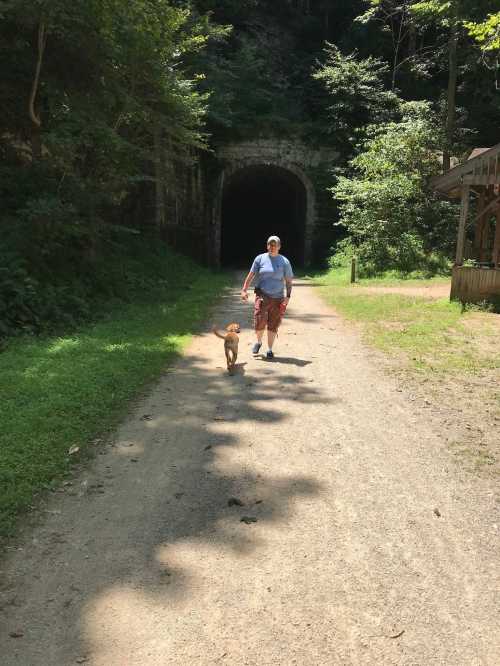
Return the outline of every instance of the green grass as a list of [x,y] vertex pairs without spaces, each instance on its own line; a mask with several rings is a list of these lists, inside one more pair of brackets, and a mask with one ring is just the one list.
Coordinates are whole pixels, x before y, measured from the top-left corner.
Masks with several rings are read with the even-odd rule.
[[[58,483],[70,469],[75,460],[87,456],[91,450],[90,441],[113,427],[125,413],[129,403],[148,382],[157,378],[169,363],[183,351],[197,325],[206,317],[211,303],[227,282],[227,276],[214,274],[183,259],[175,258],[176,266],[182,270],[171,275],[170,288],[163,280],[163,286],[155,292],[148,291],[127,305],[122,305],[107,314],[106,319],[80,329],[67,336],[42,339],[17,339],[0,356],[0,535],[13,534],[20,513],[29,507],[37,493]],[[71,446],[81,447],[79,454],[69,456],[68,451]]]
[[450,281],[450,277],[441,275],[430,278],[413,273],[403,278],[400,274],[391,271],[379,276],[371,278],[361,278],[357,281],[359,285],[372,286],[383,286],[388,287],[392,286],[413,287],[429,286],[434,285],[445,284]]
[[[474,373],[486,369],[500,368],[500,352],[494,342],[498,335],[490,318],[497,315],[464,311],[459,303],[443,299],[434,300],[397,294],[380,294],[364,293],[355,286],[350,286],[348,269],[335,269],[325,274],[313,277],[327,301],[348,319],[361,323],[367,340],[387,353],[404,355],[411,365],[423,371],[467,372]],[[362,286],[390,286],[386,280],[362,280]],[[433,280],[417,280],[417,286],[425,286],[437,282]],[[396,285],[413,286],[415,281],[398,281]],[[479,325],[470,326],[473,317],[482,319]]]
[[[411,287],[418,287],[434,285],[445,284],[450,281],[450,275],[436,275],[430,278],[420,271],[415,271],[409,274],[404,275],[397,271],[388,271],[374,277],[357,277],[357,284],[361,286],[381,286],[388,287],[392,286]],[[314,274],[313,277],[317,281],[327,285],[349,286],[350,282],[351,268],[346,266]]]

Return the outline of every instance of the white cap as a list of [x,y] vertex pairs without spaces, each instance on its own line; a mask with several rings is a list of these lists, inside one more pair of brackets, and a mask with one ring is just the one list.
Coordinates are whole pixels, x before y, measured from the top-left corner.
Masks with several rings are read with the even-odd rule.
[[267,239],[267,244],[274,241],[275,242],[280,245],[281,245],[281,242],[279,237],[275,235],[271,236]]

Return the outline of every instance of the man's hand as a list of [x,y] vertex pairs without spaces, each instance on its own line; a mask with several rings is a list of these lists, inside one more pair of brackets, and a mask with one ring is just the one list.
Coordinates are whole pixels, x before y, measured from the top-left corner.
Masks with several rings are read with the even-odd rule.
[[255,275],[252,271],[250,271],[244,281],[243,286],[241,292],[241,298],[244,302],[248,301],[248,295],[247,288],[250,286]]
[[283,300],[283,303],[286,305],[284,306],[288,306],[290,299],[289,297],[285,297]]

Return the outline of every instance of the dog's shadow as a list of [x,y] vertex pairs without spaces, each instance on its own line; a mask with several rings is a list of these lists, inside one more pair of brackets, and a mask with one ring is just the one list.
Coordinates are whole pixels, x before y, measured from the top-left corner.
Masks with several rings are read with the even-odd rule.
[[272,359],[268,359],[264,356],[260,356],[259,360],[272,363],[279,363],[289,365],[294,365],[298,367],[304,367],[312,363],[312,361],[308,360],[299,359],[291,357],[275,357]]
[[232,376],[239,375],[241,376],[245,374],[245,367],[243,367],[247,365],[246,361],[242,363],[238,363],[234,365],[232,369],[228,372],[228,376]]

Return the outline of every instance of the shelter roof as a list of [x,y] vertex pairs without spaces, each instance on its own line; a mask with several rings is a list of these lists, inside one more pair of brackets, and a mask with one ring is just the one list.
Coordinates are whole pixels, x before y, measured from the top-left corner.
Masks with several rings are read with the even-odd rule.
[[470,155],[467,161],[451,169],[442,175],[434,177],[431,181],[431,184],[435,190],[450,197],[459,197],[461,188],[464,183],[473,186],[500,185],[500,143],[490,148],[475,148]]

